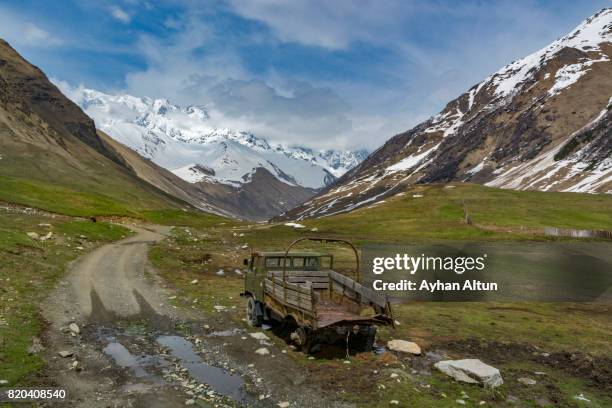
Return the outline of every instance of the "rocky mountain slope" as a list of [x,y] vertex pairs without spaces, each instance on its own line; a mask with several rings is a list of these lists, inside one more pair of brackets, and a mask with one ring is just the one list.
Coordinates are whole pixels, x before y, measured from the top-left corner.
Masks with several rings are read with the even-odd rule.
[[371,204],[402,190],[407,184],[464,181],[505,188],[598,193],[612,193],[612,137],[610,123],[612,104],[612,9],[604,9],[586,20],[570,33],[537,52],[507,65],[452,101],[437,115],[404,133],[394,136],[359,165],[314,199],[285,214],[283,218],[299,219],[334,214]]
[[81,109],[62,94],[47,78],[42,71],[25,61],[7,42],[0,41],[0,199],[45,208],[61,207],[64,202],[67,208],[82,208],[85,214],[95,208],[103,214],[124,213],[145,209],[196,208],[224,215],[228,212],[212,204],[207,197],[173,174],[164,170],[97,132],[93,120],[83,113]]
[[200,191],[212,197],[213,202],[242,217],[261,220],[274,216],[299,204],[313,196],[317,190],[330,184],[368,155],[365,151],[339,151],[329,150],[317,151],[304,147],[290,147],[278,144],[273,145],[249,132],[212,126],[207,108],[203,106],[179,107],[164,99],[141,98],[123,94],[112,95],[81,87],[74,88],[62,83],[57,83],[67,95],[94,119],[98,128],[116,140],[162,167],[169,170]]

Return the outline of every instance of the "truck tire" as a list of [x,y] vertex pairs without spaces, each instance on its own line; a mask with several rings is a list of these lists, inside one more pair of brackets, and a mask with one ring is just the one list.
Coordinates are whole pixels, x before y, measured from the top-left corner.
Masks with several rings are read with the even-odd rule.
[[349,346],[354,350],[360,352],[368,352],[372,351],[375,341],[376,336],[377,328],[376,326],[368,326],[361,328],[357,334],[352,334],[349,338]]
[[292,341],[298,346],[300,350],[306,353],[310,352],[311,348],[314,344],[312,333],[308,330],[303,327],[298,327],[290,336]]
[[251,326],[256,327],[260,327],[263,322],[263,316],[261,307],[260,302],[256,301],[252,296],[249,296],[247,300],[246,311],[246,317],[247,323]]

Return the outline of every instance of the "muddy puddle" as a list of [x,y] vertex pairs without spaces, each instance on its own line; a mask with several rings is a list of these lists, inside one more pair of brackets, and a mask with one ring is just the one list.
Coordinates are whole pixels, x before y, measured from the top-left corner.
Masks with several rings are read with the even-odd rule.
[[203,383],[207,384],[219,393],[238,402],[247,403],[253,399],[246,391],[244,380],[238,374],[231,374],[220,368],[206,364],[199,355],[194,352],[192,343],[180,336],[167,335],[161,336],[156,340],[159,344],[169,349],[172,355],[180,360],[181,366],[187,369],[191,377]]
[[[104,328],[96,334],[97,340],[101,343],[103,352],[113,360],[116,365],[129,371],[135,380],[151,384],[158,384],[178,382],[195,394],[199,391],[204,398],[221,398],[245,406],[256,405],[256,399],[248,393],[244,379],[239,375],[207,363],[196,351],[192,342],[181,336],[175,334],[159,333],[152,333],[146,336],[129,334],[119,329]],[[235,335],[236,331],[219,332],[215,334],[220,337]]]

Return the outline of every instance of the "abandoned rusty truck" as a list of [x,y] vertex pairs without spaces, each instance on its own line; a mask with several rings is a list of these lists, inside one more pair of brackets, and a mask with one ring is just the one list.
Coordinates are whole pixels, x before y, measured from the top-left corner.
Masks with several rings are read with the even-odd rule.
[[[260,327],[265,319],[283,323],[283,327],[289,327],[290,339],[305,352],[313,351],[314,347],[323,343],[329,344],[344,341],[354,350],[363,351],[371,350],[375,340],[377,325],[394,325],[390,303],[386,298],[359,283],[359,255],[356,249],[349,241],[319,238],[302,238],[291,243],[285,252],[254,252],[249,259],[244,259],[248,269],[245,275],[245,288],[243,294],[247,299],[246,315],[248,324]],[[305,240],[344,244],[351,247],[355,256],[356,266],[353,274],[357,280],[333,270],[334,264],[334,256],[328,253],[306,252],[292,252],[291,249],[298,243]]]

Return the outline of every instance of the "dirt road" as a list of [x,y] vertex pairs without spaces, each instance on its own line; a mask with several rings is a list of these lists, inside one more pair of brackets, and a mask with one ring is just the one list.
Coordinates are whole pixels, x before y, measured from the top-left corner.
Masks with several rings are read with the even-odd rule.
[[91,320],[98,321],[103,321],[113,317],[132,318],[143,314],[152,312],[162,315],[170,315],[172,311],[163,305],[163,298],[155,287],[144,278],[148,266],[147,259],[147,250],[148,246],[164,238],[169,232],[171,228],[159,226],[150,226],[145,229],[131,226],[137,235],[116,243],[103,246],[82,258],[75,264],[70,279],[80,317],[87,317]]
[[[176,298],[147,262],[148,247],[168,235],[170,228],[157,226],[129,226],[137,234],[124,240],[101,247],[75,261],[69,273],[43,307],[44,318],[50,323],[45,340],[47,346],[46,359],[49,364],[47,376],[52,385],[66,389],[71,407],[173,407],[192,405],[201,407],[218,406],[275,406],[280,401],[298,398],[300,406],[338,406],[322,400],[319,390],[306,386],[307,374],[271,343],[251,338],[243,326],[234,324],[220,312],[215,319],[206,322],[189,310],[170,305],[171,298]],[[271,350],[272,356],[257,356],[253,351],[264,346]]]
[[[158,327],[170,327],[179,316],[164,304],[165,293],[153,280],[144,278],[149,272],[147,254],[149,245],[163,239],[170,231],[169,227],[153,226],[141,227],[129,226],[136,232],[134,236],[112,244],[102,246],[75,261],[67,277],[54,292],[43,309],[44,318],[50,323],[47,333],[49,371],[48,376],[50,381],[67,390],[68,398],[73,406],[92,407],[123,406],[185,406],[185,397],[175,392],[168,392],[171,385],[156,380],[155,372],[131,382],[122,368],[129,359],[128,344],[118,346],[123,353],[121,364],[114,363],[112,352],[120,343],[113,341],[117,330],[114,326],[122,321],[146,321]],[[78,334],[70,330],[70,323],[78,325]],[[58,352],[67,352],[70,357],[60,357]]]

